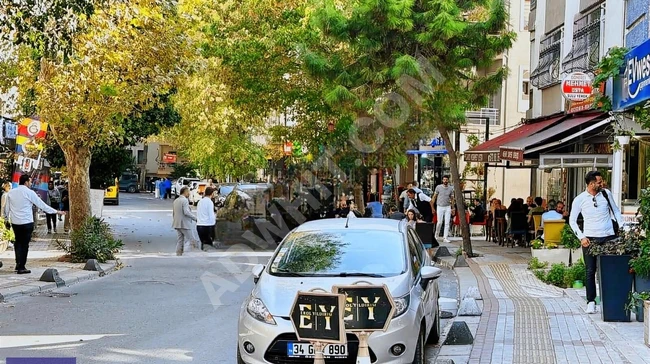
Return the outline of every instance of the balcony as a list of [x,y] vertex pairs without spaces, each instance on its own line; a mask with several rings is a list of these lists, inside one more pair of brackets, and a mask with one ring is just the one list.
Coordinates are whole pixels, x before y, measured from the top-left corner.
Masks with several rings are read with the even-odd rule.
[[480,110],[466,111],[466,120],[468,125],[485,125],[488,120],[490,125],[500,125],[499,112],[500,110],[496,108],[481,108]]

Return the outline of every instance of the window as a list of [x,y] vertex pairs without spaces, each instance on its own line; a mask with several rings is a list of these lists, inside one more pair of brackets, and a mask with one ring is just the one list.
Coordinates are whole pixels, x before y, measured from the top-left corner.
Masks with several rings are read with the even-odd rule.
[[137,153],[137,159],[136,164],[144,164],[144,150],[138,150]]
[[519,90],[520,92],[518,102],[518,112],[524,112],[529,109],[530,89],[530,71],[522,66],[520,66],[520,72],[519,76],[520,82],[520,86]]
[[574,22],[574,30],[572,46],[571,50],[563,60],[563,71],[568,73],[578,71],[589,71],[593,70],[600,60],[600,49],[601,27],[602,11],[599,6],[597,9],[583,16]]
[[563,30],[562,28],[544,37],[540,44],[540,53],[537,67],[533,71],[530,76],[530,83],[537,88],[542,89],[550,87],[558,83],[560,74],[561,46]]
[[408,241],[409,255],[408,253],[410,263],[412,267],[412,273],[414,277],[417,277],[420,272],[422,265],[422,260],[420,256],[421,251],[418,248],[418,244],[416,240],[410,235],[408,237]]
[[529,29],[529,20],[531,8],[531,1],[529,0],[521,0],[521,4],[520,25],[520,31],[528,31]]

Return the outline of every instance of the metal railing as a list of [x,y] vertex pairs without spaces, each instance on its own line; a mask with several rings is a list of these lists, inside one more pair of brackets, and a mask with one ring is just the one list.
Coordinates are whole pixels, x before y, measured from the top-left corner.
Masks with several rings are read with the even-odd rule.
[[485,125],[487,117],[491,125],[500,125],[499,114],[500,110],[496,108],[481,108],[480,110],[476,110],[466,111],[465,114],[468,124],[479,125]]

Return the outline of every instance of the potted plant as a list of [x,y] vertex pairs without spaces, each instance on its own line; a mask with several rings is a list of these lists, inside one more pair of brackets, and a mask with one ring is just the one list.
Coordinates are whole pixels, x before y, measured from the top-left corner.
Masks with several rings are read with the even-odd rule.
[[639,322],[644,322],[644,301],[650,301],[650,292],[632,292],[630,294],[628,303],[626,306],[626,311],[635,311],[636,320]]
[[594,244],[590,245],[590,254],[597,257],[599,291],[601,299],[601,310],[603,321],[630,322],[630,311],[626,309],[626,305],[629,295],[632,290],[633,276],[630,271],[629,266],[630,260],[638,253],[638,236],[632,231],[623,231],[621,236],[611,241],[601,244]]
[[645,233],[650,230],[650,218],[645,218],[650,216],[650,191],[644,188],[639,199],[640,206],[637,215],[639,223],[633,231],[638,235],[639,247],[639,253],[630,261],[630,267],[634,274],[634,280],[635,292],[650,292],[650,237]]
[[570,256],[570,249],[560,248],[557,243],[549,242],[545,242],[540,239],[536,239],[531,242],[531,256],[538,259],[540,261],[549,263],[550,265],[554,264],[561,263],[568,265]]
[[571,228],[567,223],[563,228],[561,232],[561,237],[560,244],[566,248],[570,250],[569,259],[568,265],[571,266],[573,261],[577,261],[583,257],[581,243],[580,241]]

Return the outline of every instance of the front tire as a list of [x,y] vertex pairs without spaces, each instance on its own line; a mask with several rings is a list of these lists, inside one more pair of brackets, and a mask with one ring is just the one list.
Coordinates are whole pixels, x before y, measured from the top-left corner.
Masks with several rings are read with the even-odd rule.
[[441,331],[440,312],[439,308],[437,314],[436,312],[435,320],[432,326],[431,330],[427,339],[427,344],[436,344],[440,341]]
[[425,364],[425,344],[424,327],[421,327],[419,334],[414,357],[413,364]]
[[137,190],[135,186],[129,186],[127,190],[128,193],[136,193]]

